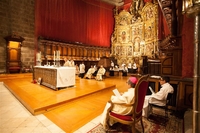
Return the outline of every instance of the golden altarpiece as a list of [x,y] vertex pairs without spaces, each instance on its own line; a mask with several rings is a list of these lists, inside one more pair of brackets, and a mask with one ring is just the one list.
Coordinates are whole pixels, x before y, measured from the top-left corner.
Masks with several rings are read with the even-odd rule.
[[146,3],[144,7],[136,9],[134,4],[131,5],[130,10],[131,11],[127,11],[123,10],[119,14],[116,8],[115,15],[115,28],[111,38],[112,47],[111,50],[111,56],[118,60],[117,61],[120,66],[123,63],[127,64],[136,62],[138,65],[142,65],[143,59],[144,56],[150,58],[154,58],[156,53],[158,52],[158,4],[148,3]]

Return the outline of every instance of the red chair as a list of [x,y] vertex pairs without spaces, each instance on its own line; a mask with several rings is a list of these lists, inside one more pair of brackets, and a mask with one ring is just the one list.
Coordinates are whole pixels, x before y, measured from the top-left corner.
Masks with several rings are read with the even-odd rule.
[[[131,106],[135,107],[132,115],[122,115],[111,112],[109,112],[109,119],[113,119],[115,121],[123,124],[130,125],[132,128],[132,133],[134,133],[136,132],[135,125],[140,120],[142,127],[144,133],[144,128],[142,118],[142,111],[145,97],[147,89],[148,89],[148,79],[149,75],[145,75],[141,77],[135,87],[135,103],[131,104],[126,104],[124,103],[120,105]],[[115,104],[117,103],[113,103],[111,104]]]

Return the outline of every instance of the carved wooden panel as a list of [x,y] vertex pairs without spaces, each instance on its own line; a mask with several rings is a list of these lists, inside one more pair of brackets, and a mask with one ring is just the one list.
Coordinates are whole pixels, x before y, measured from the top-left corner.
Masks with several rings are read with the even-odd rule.
[[[60,51],[60,56],[63,56],[63,50],[61,46],[59,45],[57,45],[57,50]],[[53,49],[51,54],[53,55]]]
[[[52,45],[52,50],[53,52],[57,50],[57,46],[56,45]],[[52,54],[52,53],[51,52],[51,54]]]
[[164,75],[169,75],[180,76],[182,71],[182,59],[181,50],[165,50],[164,52],[163,50],[163,55],[161,57],[161,74]]
[[162,69],[161,67],[162,70],[162,74],[165,75],[172,75],[173,73],[173,58],[171,57],[169,57],[167,58],[162,61],[162,67],[161,65]]
[[190,84],[186,85],[185,86],[184,91],[185,89],[184,94],[185,92],[184,101],[184,105],[187,106],[191,107],[192,109],[193,101],[193,85],[188,85]]
[[46,53],[47,55],[51,55],[52,45],[46,45]]
[[67,56],[67,47],[63,47],[63,56]]
[[5,37],[5,39],[7,42],[7,47],[6,51],[7,55],[6,62],[6,69],[7,73],[11,73],[12,72],[16,73],[17,71],[17,73],[21,72],[21,66],[22,68],[21,61],[21,47],[22,41],[25,39],[23,38],[22,37],[15,34],[13,34],[13,35]]
[[172,67],[162,67],[162,74],[165,75],[172,75]]
[[172,66],[172,62],[173,58],[171,57],[164,59],[162,63],[163,66]]
[[[53,61],[54,51],[60,51],[60,64],[63,65],[64,63],[64,59],[66,58],[72,60],[73,60],[78,63],[83,61],[85,62],[98,62],[101,56],[102,57],[109,57],[110,55],[110,48],[99,47],[93,46],[89,46],[81,44],[75,44],[63,42],[58,42],[55,40],[53,40],[53,41],[49,39],[39,38],[39,42],[38,51],[41,51],[41,55],[44,55],[44,58],[42,58],[42,65],[46,65],[47,63],[47,62],[51,64],[49,65],[53,65]],[[89,63],[89,64],[89,68],[91,64]],[[87,63],[85,64],[87,65]]]
[[72,50],[71,48],[72,54],[70,55],[75,56],[76,52],[75,53],[75,48],[73,46]]
[[161,64],[160,60],[150,60],[152,61],[148,61],[148,74],[153,75],[161,75]]

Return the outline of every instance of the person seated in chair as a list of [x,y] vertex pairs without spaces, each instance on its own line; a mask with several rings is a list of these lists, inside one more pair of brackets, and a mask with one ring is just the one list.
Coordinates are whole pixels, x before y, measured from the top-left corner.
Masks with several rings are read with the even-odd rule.
[[132,73],[132,65],[130,61],[128,64],[128,72],[131,73]]
[[122,70],[122,76],[127,76],[128,70],[127,66],[125,65],[123,65]]
[[110,73],[109,74],[110,76],[114,76],[114,67],[112,65],[109,70]]
[[91,66],[88,70],[85,76],[86,79],[91,79],[92,77],[92,75],[95,71],[95,69],[93,65],[91,65]]
[[103,80],[103,74],[104,76],[106,71],[105,68],[102,66],[104,65],[101,65],[98,71],[95,79],[100,81]]
[[95,64],[94,66],[95,72],[91,75],[94,77],[96,77],[98,70],[97,66]]
[[68,67],[70,62],[67,58],[64,58],[65,63],[64,64],[65,67]]
[[[151,89],[149,90],[153,93],[151,95],[147,95],[145,98],[143,109],[144,109],[143,112],[143,116],[146,115],[144,116],[148,117],[149,109],[149,103],[152,104],[160,106],[165,106],[167,97],[168,95],[168,93],[173,93],[174,91],[173,87],[169,84],[170,80],[170,78],[166,76],[164,76],[160,78],[159,82],[161,86],[160,90],[157,92],[156,93]],[[150,110],[151,112],[151,109]],[[147,111],[144,111],[145,110]]]
[[[115,112],[113,113],[124,115],[128,115],[133,113],[133,106],[129,107],[124,105],[115,105],[115,103],[125,103],[129,104],[134,103],[134,99],[135,95],[134,96],[135,90],[135,86],[138,81],[139,80],[135,77],[130,77],[127,82],[128,88],[128,90],[122,94],[120,95],[122,96],[115,96],[113,95],[111,96],[111,100],[107,102],[107,103],[101,116],[100,123],[103,125],[104,129],[107,129],[115,123],[114,121],[109,119],[109,122],[108,120],[108,116],[107,118],[109,111]],[[110,110],[112,104],[114,104],[114,106]]]
[[138,68],[137,69],[137,65],[134,61],[133,66],[133,73],[136,73]]

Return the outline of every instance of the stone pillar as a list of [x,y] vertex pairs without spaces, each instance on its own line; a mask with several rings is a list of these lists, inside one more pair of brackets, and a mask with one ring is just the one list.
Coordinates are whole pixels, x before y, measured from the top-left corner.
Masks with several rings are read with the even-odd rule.
[[194,74],[193,91],[193,133],[200,133],[200,128],[199,124],[200,122],[200,91],[200,56],[199,58],[200,54],[200,15],[196,15],[198,16],[195,16],[194,33]]
[[193,90],[193,133],[200,133],[200,125],[199,127],[200,119],[200,84],[200,0],[196,0],[192,5],[190,2],[191,6],[189,5],[185,10],[187,15],[191,16],[195,18],[194,25],[194,73]]

